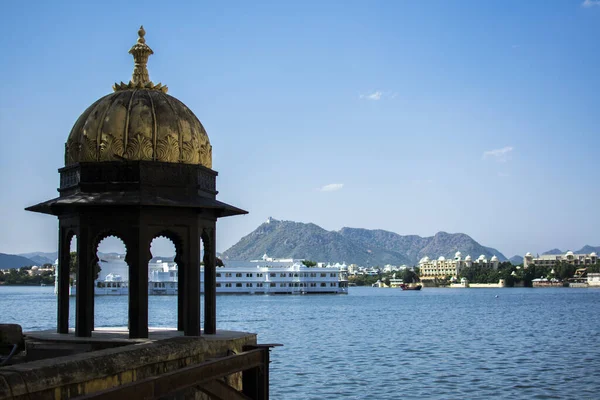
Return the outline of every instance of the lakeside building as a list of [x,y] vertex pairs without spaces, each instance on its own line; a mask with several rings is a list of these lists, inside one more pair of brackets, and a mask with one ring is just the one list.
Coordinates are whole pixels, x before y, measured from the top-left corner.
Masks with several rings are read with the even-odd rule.
[[571,251],[567,251],[565,254],[553,255],[543,255],[535,257],[529,252],[524,256],[523,265],[525,269],[532,265],[541,266],[553,266],[559,263],[565,263],[577,266],[583,266],[597,264],[598,262],[598,255],[594,252],[587,254],[575,254]]
[[348,274],[351,276],[378,276],[383,273],[400,272],[408,268],[413,269],[406,265],[397,266],[389,264],[386,264],[383,268],[377,267],[362,267],[355,264],[351,264],[348,268]]
[[495,255],[488,260],[485,255],[480,255],[477,259],[473,260],[469,254],[463,259],[460,251],[457,251],[453,259],[447,259],[442,256],[433,260],[426,256],[421,259],[418,265],[420,273],[420,277],[421,281],[434,281],[437,279],[444,279],[449,276],[457,278],[463,268],[475,265],[490,267],[497,270],[499,265],[499,259]]
[[359,271],[359,266],[355,264],[350,264],[348,268],[348,271],[349,275],[356,275]]
[[[228,266],[216,268],[216,293],[247,294],[288,294],[333,293],[346,294],[348,289],[348,267],[344,264],[319,263],[314,267],[307,267],[296,259],[280,259],[270,258],[265,255],[262,260],[241,261],[233,262],[228,260]],[[127,295],[129,291],[129,268],[123,255],[108,255],[99,260],[101,271],[98,278],[94,284],[94,291],[96,295]],[[178,295],[178,265],[173,261],[166,261],[159,259],[153,259],[148,265],[148,295]],[[200,274],[200,292],[204,294],[204,274]],[[74,296],[76,292],[76,284],[70,287],[70,295]],[[199,270],[205,271],[202,265]]]
[[587,276],[587,283],[589,287],[600,287],[600,273],[588,273]]

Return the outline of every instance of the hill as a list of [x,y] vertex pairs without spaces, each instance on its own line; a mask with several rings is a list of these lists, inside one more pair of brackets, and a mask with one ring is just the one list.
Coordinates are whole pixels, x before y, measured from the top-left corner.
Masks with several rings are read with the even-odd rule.
[[26,266],[39,265],[32,260],[21,256],[8,254],[0,253],[0,269],[5,269],[20,268]]
[[[589,254],[593,252],[598,253],[596,254],[600,253],[600,246],[595,246],[585,245],[580,249],[576,251],[572,250],[575,254]],[[563,251],[557,248],[555,248],[542,253],[542,255],[562,255],[566,253],[566,251]]]
[[267,222],[262,224],[256,229],[223,253],[223,258],[230,260],[244,260],[257,259],[266,253],[270,256],[281,258],[288,257],[309,259],[319,261],[344,262],[366,265],[404,264],[415,265],[423,256],[436,257],[454,257],[455,251],[461,251],[464,257],[470,254],[473,258],[483,254],[489,258],[495,255],[502,261],[506,260],[505,256],[495,249],[483,246],[467,235],[460,233],[454,234],[439,232],[431,237],[422,237],[415,235],[402,236],[396,233],[383,230],[372,230],[357,228],[343,228],[339,231],[328,231],[314,224],[289,221],[280,221],[270,218]]
[[516,255],[512,257],[507,261],[509,261],[514,265],[518,265],[523,264],[524,259],[523,258],[522,256]]
[[550,250],[549,250],[541,254],[544,255],[558,255],[566,253],[557,248],[555,248]]
[[24,257],[34,261],[36,265],[40,266],[47,263],[52,264],[54,263],[58,256],[57,252],[35,252],[31,253],[18,254],[18,256]]
[[597,253],[595,254],[600,254],[600,246],[594,246],[586,245],[579,250],[574,253],[579,254],[589,254],[593,252]]

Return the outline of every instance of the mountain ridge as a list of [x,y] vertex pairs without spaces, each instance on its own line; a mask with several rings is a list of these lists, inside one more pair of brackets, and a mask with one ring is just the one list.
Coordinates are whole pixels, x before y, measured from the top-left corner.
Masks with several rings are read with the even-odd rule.
[[423,256],[436,257],[442,256],[452,258],[457,250],[462,252],[463,256],[470,255],[474,258],[482,254],[489,258],[495,255],[502,261],[508,260],[500,251],[490,247],[483,246],[464,233],[455,233],[439,232],[429,238],[416,235],[402,235],[380,229],[371,230],[360,228],[344,227],[338,231],[328,231],[313,223],[303,223],[291,221],[281,221],[270,218],[223,253],[223,259],[238,260],[258,259],[265,253],[271,256],[280,258],[287,257],[308,259],[327,262],[345,262],[363,265],[403,264],[416,265]]

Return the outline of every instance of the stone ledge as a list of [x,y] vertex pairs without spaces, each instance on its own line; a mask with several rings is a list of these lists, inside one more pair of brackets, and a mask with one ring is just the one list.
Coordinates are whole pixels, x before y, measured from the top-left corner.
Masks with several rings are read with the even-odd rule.
[[[200,363],[207,359],[225,356],[230,351],[241,352],[244,345],[256,344],[256,334],[243,332],[221,331],[214,335],[208,335],[196,337],[177,337],[153,341],[149,339],[144,343],[135,343],[121,347],[41,360],[0,368],[0,399],[24,399],[32,397],[43,399],[69,398],[99,391]],[[70,342],[65,340],[62,345]]]

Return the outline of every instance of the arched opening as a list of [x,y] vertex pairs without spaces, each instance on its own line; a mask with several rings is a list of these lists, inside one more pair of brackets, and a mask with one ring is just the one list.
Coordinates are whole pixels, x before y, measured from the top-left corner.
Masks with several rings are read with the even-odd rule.
[[94,249],[96,256],[94,264],[94,327],[96,331],[109,328],[122,328],[128,326],[129,268],[126,259],[127,250],[123,240],[113,234],[102,236]]
[[[69,329],[75,329],[75,312],[76,306],[75,302],[76,288],[76,281],[78,264],[77,249],[78,240],[77,236],[72,231],[67,234],[67,239],[69,250],[69,265],[68,269],[69,273],[69,307],[67,311],[69,316],[69,321],[68,325]],[[58,292],[58,283],[59,275],[58,264],[57,266],[55,276],[56,283],[55,286]]]
[[165,233],[153,238],[150,249],[152,257],[148,265],[148,292],[149,296],[148,303],[148,321],[150,327],[177,327],[178,287],[178,266],[176,262],[177,250],[173,240],[174,236]]
[[[201,314],[203,314],[205,309],[205,245],[202,236],[200,236],[198,245],[200,250],[200,295],[201,293],[200,300],[200,306]],[[200,325],[201,331],[204,331],[204,318],[200,318]]]

